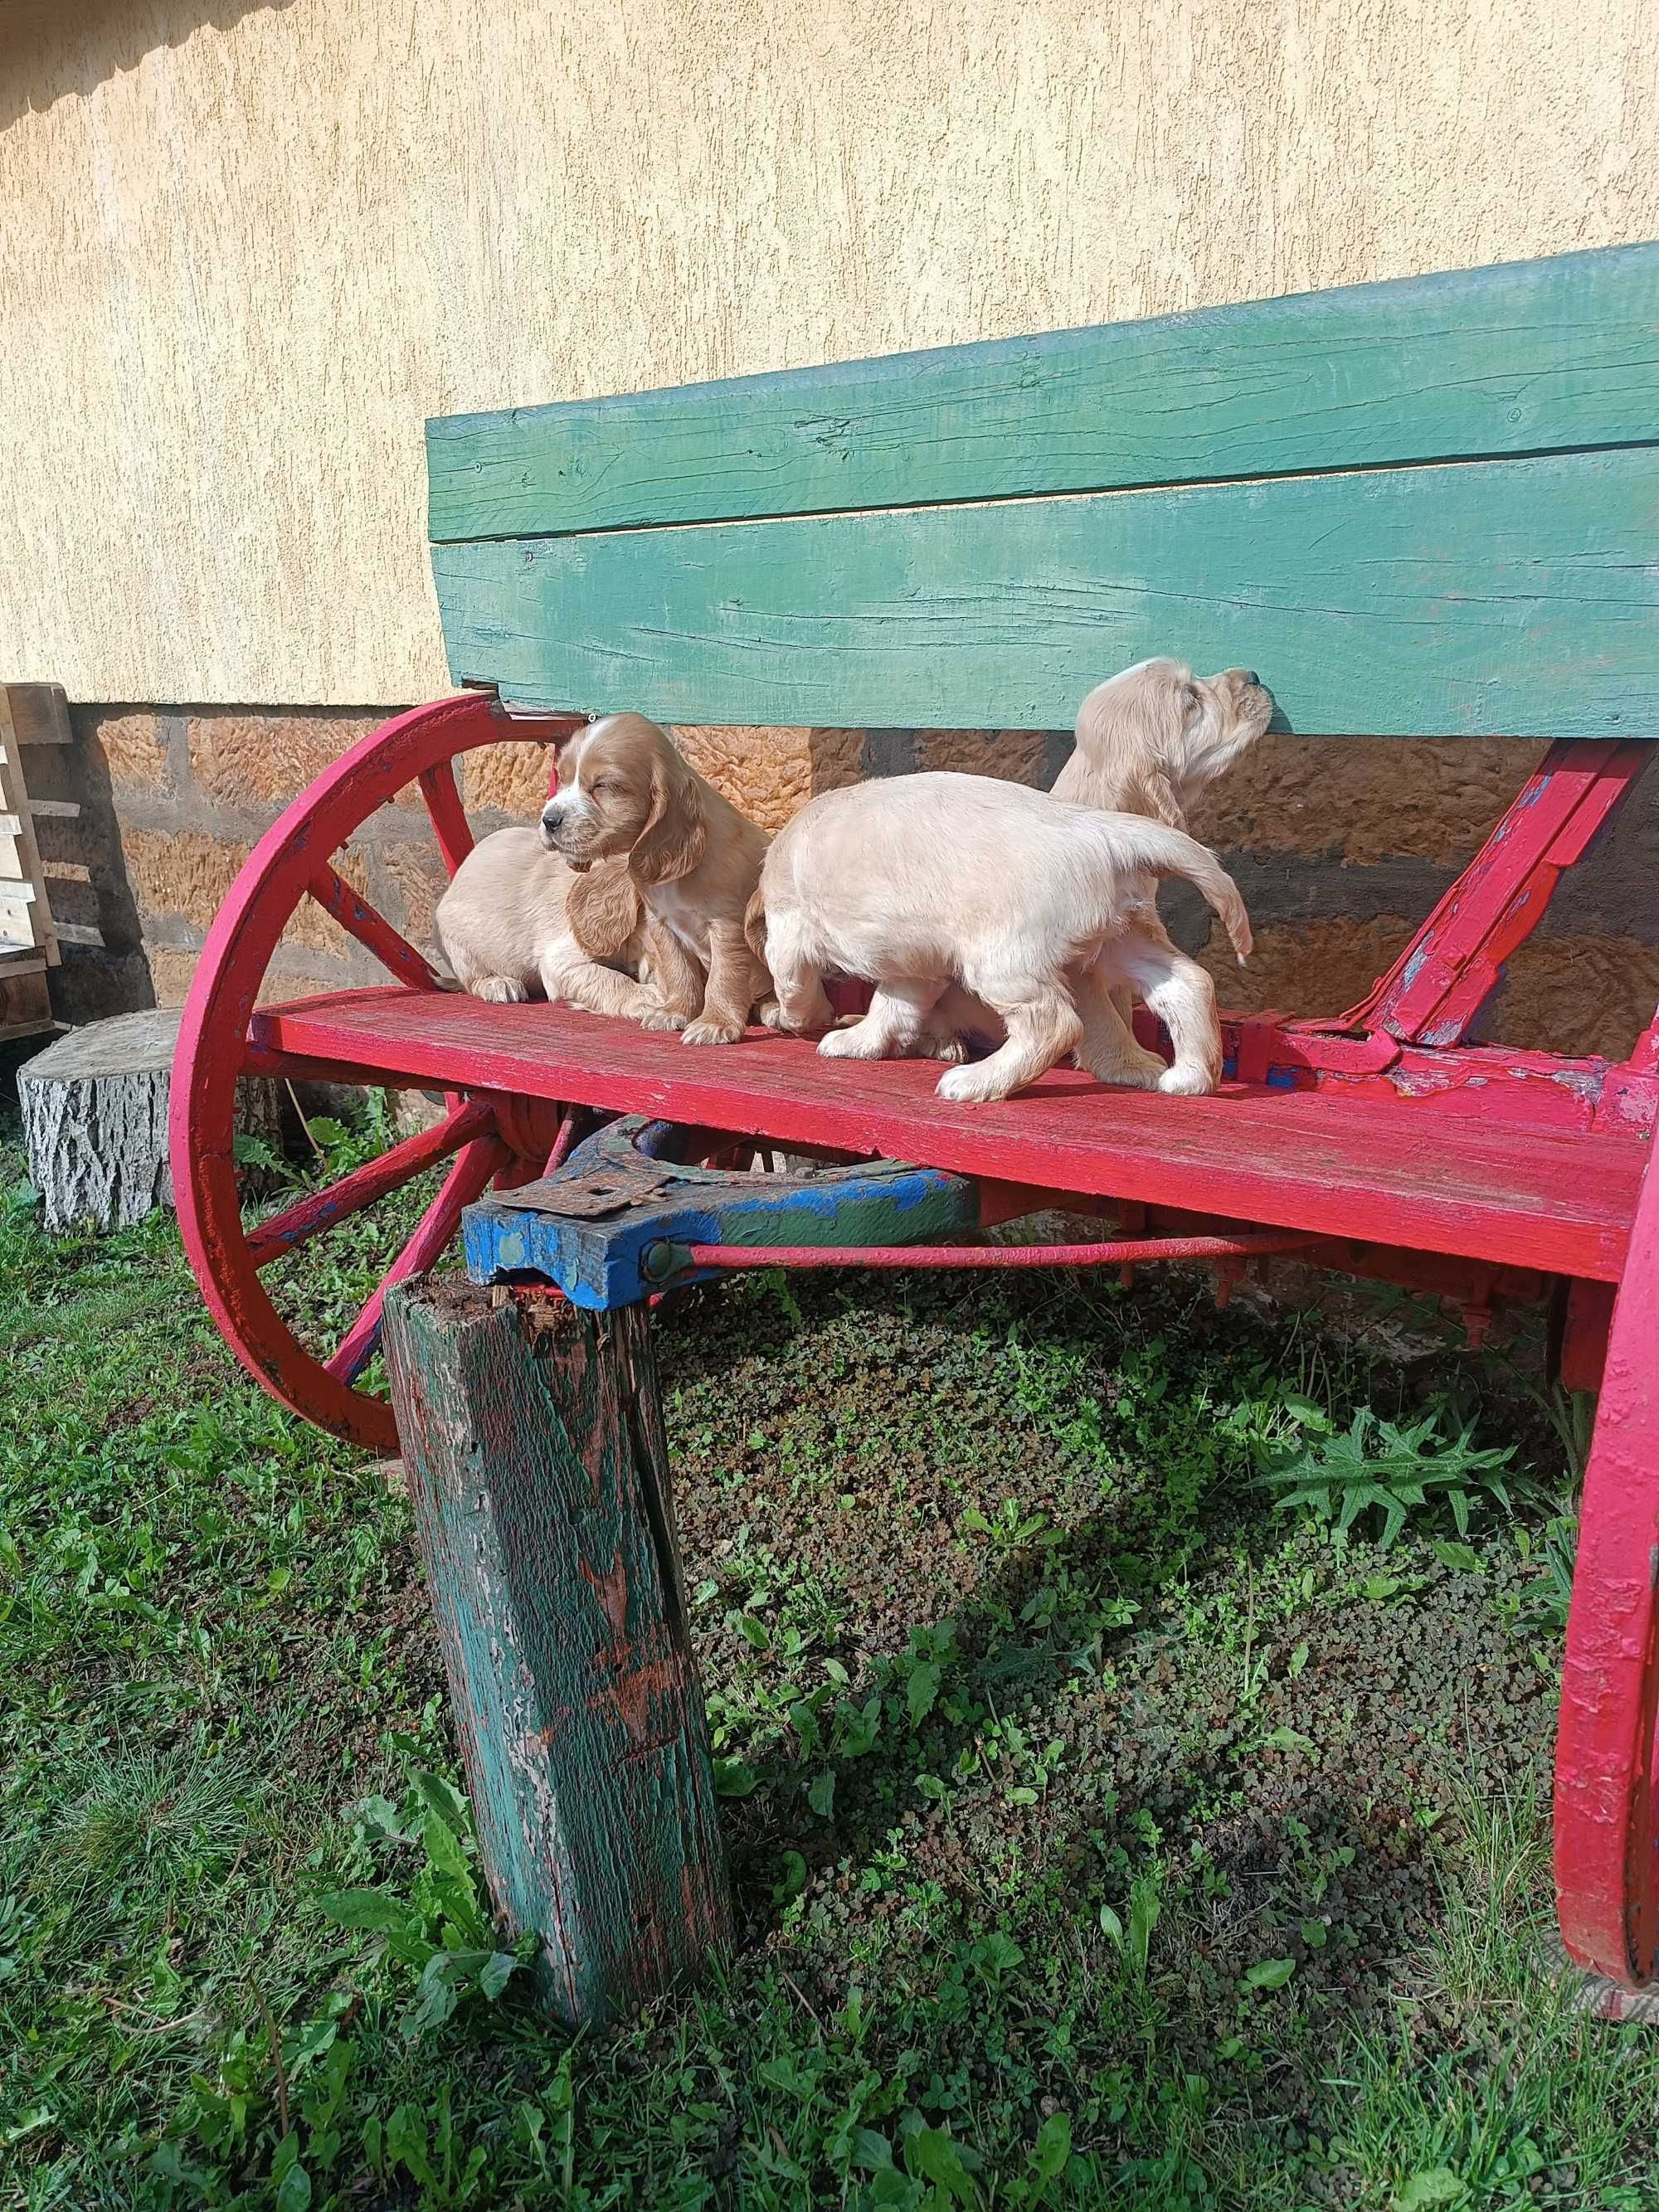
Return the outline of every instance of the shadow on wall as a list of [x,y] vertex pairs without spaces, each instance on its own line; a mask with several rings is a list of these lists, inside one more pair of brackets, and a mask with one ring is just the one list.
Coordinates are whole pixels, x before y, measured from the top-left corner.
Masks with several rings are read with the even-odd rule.
[[26,113],[42,112],[65,97],[87,97],[110,77],[134,70],[148,52],[181,45],[199,27],[228,30],[250,14],[287,9],[293,0],[6,0],[0,6],[0,130]]

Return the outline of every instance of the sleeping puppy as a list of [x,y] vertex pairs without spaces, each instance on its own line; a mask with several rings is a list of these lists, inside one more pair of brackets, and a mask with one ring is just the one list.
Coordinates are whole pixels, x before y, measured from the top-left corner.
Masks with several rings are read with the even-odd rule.
[[948,1068],[937,1086],[941,1097],[967,1103],[1007,1097],[1077,1048],[1087,1064],[1114,986],[1132,986],[1167,1025],[1175,1063],[1159,1073],[1158,1088],[1193,1096],[1213,1090],[1220,1074],[1221,1043],[1213,986],[1206,973],[1169,943],[1140,881],[1173,874],[1193,882],[1221,919],[1241,962],[1251,947],[1249,921],[1237,888],[1208,851],[1184,834],[1139,817],[1072,806],[1024,786],[964,775],[934,773],[875,781],[817,795],[798,812],[771,846],[748,918],[750,943],[768,958],[785,1028],[805,1031],[830,1026],[822,976],[836,968],[878,984],[870,1011],[854,1027],[831,1030],[817,1048],[824,1055],[878,1058],[908,1053],[948,985],[957,983],[999,1017],[1004,1042],[985,1061]]
[[[1138,663],[1097,686],[1084,701],[1076,717],[1074,749],[1053,787],[1053,797],[1076,805],[1146,817],[1184,832],[1190,809],[1205,788],[1261,738],[1273,712],[1273,698],[1253,670],[1228,669],[1204,680],[1174,659],[1159,657]],[[1136,1042],[1132,1030],[1133,992],[1119,985],[1093,1024],[1085,1063],[1100,1079],[1139,1087],[1156,1086],[1164,1073],[1164,1062]],[[967,1035],[996,1036],[998,1024],[958,990],[951,990],[933,1011],[917,1043],[920,1056],[961,1058]],[[1156,917],[1155,886],[1148,878],[1140,886]]]
[[696,960],[707,976],[699,1007],[682,1035],[686,1044],[726,1043],[740,1039],[752,1009],[771,1026],[777,1021],[765,964],[753,957],[744,935],[744,913],[759,878],[768,840],[684,760],[661,727],[636,714],[606,716],[576,733],[560,755],[560,785],[543,811],[540,836],[547,848],[580,872],[610,856],[625,856],[628,876],[650,915]]
[[583,878],[545,848],[537,830],[509,827],[481,840],[464,860],[435,908],[435,927],[443,951],[461,988],[488,1001],[521,1002],[538,984],[548,997],[607,1014],[626,1016],[653,1030],[681,1030],[702,1003],[702,978],[675,937],[645,912],[623,869],[606,866]]

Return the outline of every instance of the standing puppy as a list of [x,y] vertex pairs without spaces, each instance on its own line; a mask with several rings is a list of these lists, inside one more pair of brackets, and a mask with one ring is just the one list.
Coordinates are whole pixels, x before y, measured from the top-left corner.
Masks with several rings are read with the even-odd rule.
[[999,1017],[1005,1042],[982,1063],[950,1067],[937,1085],[941,1097],[967,1102],[1001,1098],[1033,1080],[1085,1041],[1078,989],[1132,985],[1168,1026],[1175,1064],[1158,1072],[1158,1089],[1192,1095],[1212,1091],[1220,1074],[1221,1043],[1213,985],[1206,973],[1169,943],[1141,887],[1143,878],[1179,874],[1194,883],[1221,918],[1241,961],[1250,949],[1249,921],[1236,887],[1207,850],[1183,834],[1140,818],[1069,805],[1023,786],[963,775],[926,774],[873,781],[817,795],[787,823],[770,849],[749,918],[751,945],[766,952],[787,1028],[826,1028],[830,1018],[821,981],[831,969],[872,980],[878,987],[868,1014],[854,1028],[831,1030],[818,1047],[826,1056],[908,1056],[947,986],[957,982]]
[[[1053,797],[1078,805],[1146,817],[1184,832],[1189,811],[1203,790],[1261,737],[1273,714],[1273,698],[1253,670],[1228,669],[1206,680],[1171,658],[1158,657],[1135,665],[1097,686],[1082,702],[1075,723],[1075,747],[1053,787]],[[1078,1057],[1101,1081],[1154,1088],[1164,1073],[1164,1061],[1135,1042],[1132,1024],[1133,991],[1123,981],[1109,989],[1092,974],[1081,981],[1076,1003],[1085,1027]],[[998,1025],[958,989],[942,999],[918,1039],[916,1049],[923,1056],[960,1058],[965,1035],[994,1033]],[[1150,911],[1149,927],[1163,935],[1151,878],[1141,884]]]
[[622,856],[648,914],[665,927],[697,962],[707,976],[701,1008],[682,1033],[685,1044],[722,1044],[740,1039],[752,1009],[775,1026],[776,1012],[764,963],[756,960],[744,937],[744,914],[759,878],[768,839],[684,759],[660,726],[636,714],[607,715],[577,733],[560,756],[560,788],[550,797],[541,817],[541,836],[547,848],[580,872],[608,856]]

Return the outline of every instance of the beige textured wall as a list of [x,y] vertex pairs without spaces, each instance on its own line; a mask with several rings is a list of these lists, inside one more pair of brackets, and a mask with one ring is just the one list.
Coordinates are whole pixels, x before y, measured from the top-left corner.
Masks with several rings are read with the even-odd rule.
[[0,659],[9,677],[56,680],[80,700],[365,702],[427,696],[446,685],[422,543],[422,417],[1144,313],[1659,234],[1659,50],[1651,10],[1626,0],[598,0],[572,9],[517,0],[60,0],[0,9],[0,454],[9,522],[0,572]]

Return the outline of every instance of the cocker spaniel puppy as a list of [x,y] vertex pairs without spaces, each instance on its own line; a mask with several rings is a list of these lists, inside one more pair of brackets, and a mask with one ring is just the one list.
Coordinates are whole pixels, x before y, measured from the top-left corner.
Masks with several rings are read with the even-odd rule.
[[817,1048],[824,1055],[876,1058],[906,1054],[948,986],[957,983],[998,1017],[1005,1039],[985,1061],[948,1068],[937,1085],[941,1097],[967,1103],[1006,1098],[1077,1048],[1087,1064],[1115,985],[1132,986],[1167,1025],[1175,1061],[1157,1078],[1160,1090],[1191,1095],[1212,1091],[1220,1077],[1221,1042],[1213,987],[1206,973],[1169,943],[1141,887],[1144,879],[1176,874],[1193,882],[1221,919],[1241,962],[1250,950],[1249,923],[1236,886],[1208,851],[1184,834],[1139,817],[1072,806],[1024,786],[965,775],[931,773],[868,781],[810,799],[772,843],[749,915],[750,943],[769,961],[784,1027],[805,1031],[830,1027],[822,977],[836,969],[878,985],[869,1012],[853,1028],[830,1029]]
[[740,1038],[752,1010],[775,1025],[776,1012],[764,963],[756,959],[745,939],[744,919],[767,848],[767,838],[684,760],[659,726],[637,714],[621,714],[598,720],[568,741],[560,756],[560,784],[542,812],[540,835],[548,849],[580,872],[608,857],[621,856],[646,908],[699,963],[707,976],[700,1007],[682,1034],[687,1044],[726,1043]]
[[[1075,805],[1142,816],[1185,831],[1189,811],[1203,790],[1254,744],[1267,729],[1275,702],[1254,671],[1235,668],[1200,679],[1174,659],[1160,657],[1138,663],[1097,686],[1085,699],[1076,718],[1074,750],[1053,787],[1053,797]],[[1132,1025],[1133,993],[1121,983],[1101,1008],[1081,1058],[1102,1080],[1145,1088],[1158,1084],[1164,1063],[1134,1041]],[[999,1025],[957,989],[943,998],[916,1040],[918,1056],[961,1058],[968,1036],[995,1036]],[[1141,887],[1156,917],[1155,886],[1148,878]]]
[[1197,796],[1258,739],[1266,730],[1275,702],[1254,671],[1231,668],[1205,680],[1173,659],[1155,658],[1133,665],[1096,687],[1083,702],[1075,722],[1075,748],[1055,782],[1053,796],[1074,804],[1142,815],[1184,831]]
[[673,934],[646,913],[624,870],[611,864],[580,877],[529,828],[507,828],[482,839],[464,860],[435,908],[436,934],[457,982],[471,994],[501,1004],[525,1000],[538,985],[550,1000],[562,1000],[600,1013],[626,1016],[653,1030],[682,1030],[702,1004],[703,978]]

